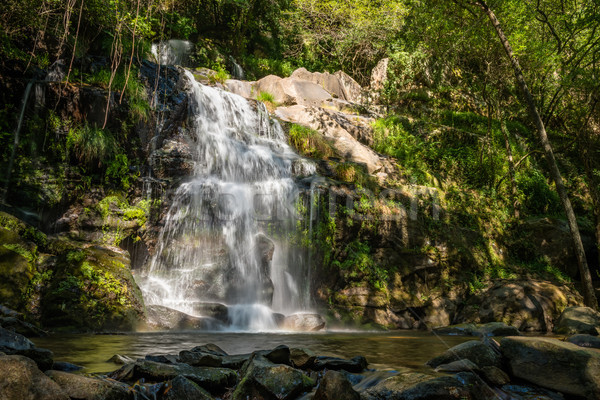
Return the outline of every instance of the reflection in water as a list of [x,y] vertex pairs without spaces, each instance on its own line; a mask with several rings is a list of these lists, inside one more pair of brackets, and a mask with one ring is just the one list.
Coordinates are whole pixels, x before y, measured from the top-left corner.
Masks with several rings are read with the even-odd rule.
[[177,332],[145,333],[122,335],[65,335],[40,338],[33,340],[38,347],[47,348],[54,351],[56,361],[66,361],[85,366],[88,373],[113,371],[119,367],[106,361],[115,354],[126,355],[135,358],[142,357],[147,354],[176,354],[182,350],[188,350],[196,346],[208,343],[215,343],[230,354],[241,354],[263,349],[270,349],[282,344],[292,347],[305,347],[320,355],[336,356],[346,358],[364,354],[370,364],[369,368],[381,369],[386,368],[396,369],[409,368],[424,371],[431,371],[423,363],[453,346],[474,338],[458,337],[436,337],[427,332],[409,331],[395,332],[330,332],[306,334],[244,333]]

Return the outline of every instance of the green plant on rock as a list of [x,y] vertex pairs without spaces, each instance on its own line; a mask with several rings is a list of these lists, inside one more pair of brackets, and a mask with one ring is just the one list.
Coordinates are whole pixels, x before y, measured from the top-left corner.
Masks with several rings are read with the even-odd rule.
[[334,152],[331,146],[323,136],[318,132],[307,127],[295,124],[291,124],[289,131],[289,143],[301,154],[308,157],[320,159],[327,158],[333,156]]
[[101,129],[94,126],[91,126],[86,123],[82,126],[69,129],[67,136],[66,147],[69,152],[81,162],[88,164],[94,164],[101,165],[106,159],[112,159],[117,149],[117,144],[113,135],[107,130]]

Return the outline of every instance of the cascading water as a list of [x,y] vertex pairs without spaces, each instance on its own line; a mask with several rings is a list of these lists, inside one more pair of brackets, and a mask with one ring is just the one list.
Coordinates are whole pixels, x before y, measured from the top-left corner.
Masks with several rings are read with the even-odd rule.
[[302,169],[304,175],[314,174],[314,166],[297,156],[286,143],[282,129],[276,121],[271,121],[261,102],[256,111],[247,100],[239,96],[197,83],[190,73],[185,74],[192,83],[190,94],[191,135],[190,144],[195,156],[194,176],[177,189],[157,245],[155,255],[139,280],[147,304],[162,305],[201,317],[208,304],[216,302],[227,304],[230,324],[236,329],[263,330],[276,328],[273,312],[289,313],[306,309],[308,302],[305,289],[306,263],[287,241],[296,228],[296,205],[298,190],[293,178],[293,170]]

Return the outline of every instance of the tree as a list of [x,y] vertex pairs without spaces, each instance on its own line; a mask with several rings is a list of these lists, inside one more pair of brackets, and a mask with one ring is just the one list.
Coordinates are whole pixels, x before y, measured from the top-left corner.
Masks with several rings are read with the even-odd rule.
[[584,248],[582,243],[576,218],[550,143],[546,131],[545,125],[539,113],[518,61],[507,38],[504,33],[496,16],[484,0],[477,0],[476,3],[484,12],[488,17],[492,24],[513,67],[517,82],[523,93],[532,119],[536,127],[538,134],[550,172],[551,177],[555,183],[557,191],[566,215],[575,249],[583,290],[585,304],[590,307],[597,309],[598,303],[595,295],[590,272],[587,263]]

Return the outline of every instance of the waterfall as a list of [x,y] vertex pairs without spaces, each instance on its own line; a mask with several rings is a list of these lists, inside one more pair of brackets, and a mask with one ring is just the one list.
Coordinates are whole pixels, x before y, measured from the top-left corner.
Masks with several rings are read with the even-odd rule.
[[177,65],[186,66],[188,63],[190,55],[193,49],[193,45],[190,41],[175,39],[172,39],[152,44],[151,48],[151,52],[156,63],[163,65]]
[[190,91],[190,143],[194,156],[194,175],[177,189],[158,240],[155,254],[142,275],[137,278],[144,295],[146,304],[159,304],[201,317],[208,302],[228,305],[231,326],[241,329],[271,329],[275,327],[273,312],[286,313],[304,310],[306,291],[300,289],[307,265],[288,242],[289,237],[295,233],[297,219],[296,204],[299,192],[294,180],[293,171],[303,170],[304,175],[314,174],[315,168],[292,151],[278,122],[270,119],[261,102],[256,109],[244,98],[219,89],[202,85],[195,81],[191,73],[185,72],[192,85]]

